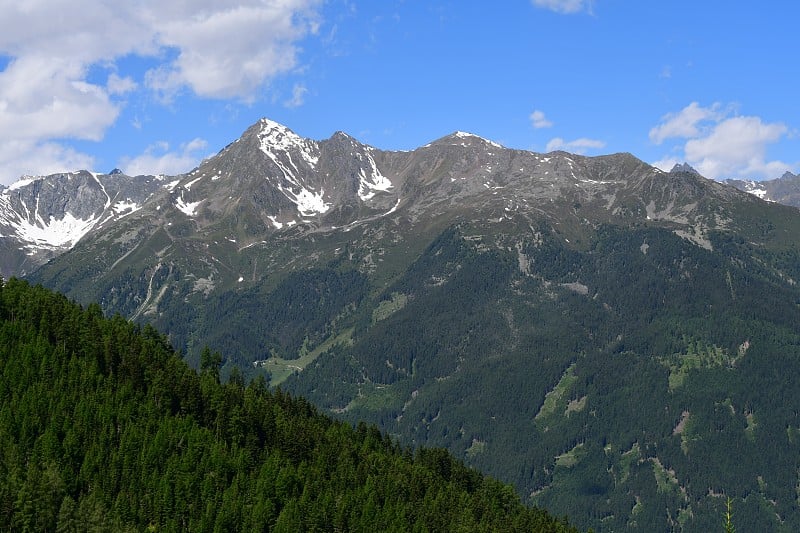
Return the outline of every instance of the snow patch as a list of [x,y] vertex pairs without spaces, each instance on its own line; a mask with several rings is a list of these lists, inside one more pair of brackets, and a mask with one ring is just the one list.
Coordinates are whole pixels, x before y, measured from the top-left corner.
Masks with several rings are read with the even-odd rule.
[[291,227],[296,225],[298,221],[292,220],[282,223],[278,221],[276,216],[267,216],[267,217],[276,229],[281,229],[284,227]]
[[126,216],[140,209],[142,207],[134,202],[130,201],[130,199],[126,199],[125,201],[119,201],[112,206],[112,210],[118,215],[124,214]]
[[[358,193],[359,197],[362,201],[366,201],[372,198],[379,192],[387,192],[393,188],[391,181],[380,172],[371,154],[367,153],[366,156],[367,164],[369,167],[369,176],[363,167],[359,169],[359,188]],[[358,154],[358,159],[363,159],[362,155]]]
[[13,183],[7,187],[6,191],[10,191],[22,188],[38,180],[39,178],[28,176],[24,176],[14,183]]
[[399,207],[401,202],[401,199],[398,199],[394,207],[393,207],[388,211],[382,215],[384,217],[389,215],[396,211]]
[[291,201],[296,205],[301,216],[307,217],[325,213],[331,208],[332,204],[324,202],[324,189],[319,194],[300,186],[300,191],[296,193],[289,188],[278,186],[279,190]]
[[201,176],[185,184],[184,187],[187,191],[190,191],[192,186],[197,182],[205,176]]
[[767,192],[765,188],[761,184],[751,180],[751,181],[746,182],[746,191],[751,194],[761,199],[766,199]]
[[87,219],[80,219],[75,217],[70,213],[66,213],[62,219],[56,220],[52,216],[45,222],[42,218],[37,216],[37,224],[32,224],[26,220],[20,220],[15,229],[18,237],[22,240],[30,242],[33,246],[56,247],[73,246],[95,226],[97,219],[93,216]]
[[190,217],[195,215],[196,209],[202,201],[192,202],[184,202],[182,197],[175,200],[175,205],[179,210],[185,214]]

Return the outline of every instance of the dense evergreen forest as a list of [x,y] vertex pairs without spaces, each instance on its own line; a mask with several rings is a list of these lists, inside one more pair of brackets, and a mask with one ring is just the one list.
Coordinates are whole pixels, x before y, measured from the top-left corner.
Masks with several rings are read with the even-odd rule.
[[464,466],[442,449],[405,450],[373,428],[362,423],[354,427],[319,414],[308,402],[266,388],[263,379],[247,384],[235,372],[224,386],[219,379],[220,354],[205,351],[199,375],[187,365],[162,336],[149,326],[137,326],[119,317],[105,318],[96,304],[84,309],[59,295],[11,278],[0,286],[0,531],[12,531],[576,531],[563,520],[555,519],[540,509],[522,506],[513,489]]
[[662,228],[644,227],[628,230],[604,226],[584,249],[575,248],[542,227],[541,237],[519,246],[489,246],[473,238],[469,228],[444,232],[382,296],[382,302],[356,318],[351,342],[335,345],[282,384],[283,388],[347,419],[372,421],[403,443],[446,448],[472,466],[516,486],[523,499],[598,531],[718,531],[727,496],[733,499],[735,525],[739,531],[800,531],[800,333],[800,292],[793,280],[800,279],[800,255],[795,248],[775,253],[724,233],[710,234],[713,250],[702,248]]

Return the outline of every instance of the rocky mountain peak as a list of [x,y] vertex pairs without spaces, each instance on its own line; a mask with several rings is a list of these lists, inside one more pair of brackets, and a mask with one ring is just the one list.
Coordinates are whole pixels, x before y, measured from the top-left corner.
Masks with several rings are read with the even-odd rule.
[[461,131],[456,131],[452,133],[434,141],[425,146],[427,147],[434,146],[448,145],[466,147],[484,147],[489,146],[501,149],[505,147],[493,141],[484,138],[472,133]]
[[700,173],[688,163],[684,162],[679,164],[675,164],[671,170],[670,169],[670,173],[681,173],[681,172],[694,174],[700,176]]
[[264,118],[259,121],[258,125],[260,129],[257,135],[260,143],[260,148],[267,156],[273,158],[277,152],[293,152],[300,156],[302,160],[312,168],[317,164],[319,157],[319,148],[316,142],[302,137],[296,134],[288,128],[276,122]]
[[2,258],[0,265],[0,275],[5,276],[22,274],[69,249],[91,231],[135,212],[163,185],[155,176],[128,177],[120,172],[113,174],[96,174],[84,170],[75,172],[55,174],[47,176],[26,176],[0,192],[0,254]]

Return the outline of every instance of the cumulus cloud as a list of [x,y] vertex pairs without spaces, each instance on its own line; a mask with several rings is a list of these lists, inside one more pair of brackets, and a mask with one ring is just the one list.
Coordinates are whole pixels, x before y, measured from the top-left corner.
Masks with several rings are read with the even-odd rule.
[[661,144],[665,139],[676,137],[693,137],[699,135],[699,124],[711,120],[717,120],[723,116],[720,112],[721,104],[715,103],[711,107],[705,108],[701,107],[697,102],[692,102],[679,112],[664,115],[660,124],[650,130],[649,137],[655,144]]
[[[309,33],[317,32],[318,26],[313,8],[319,3],[315,0],[288,0],[268,2],[252,1],[207,2],[205,9],[198,9],[194,3],[181,3],[174,9],[159,9],[152,5],[154,14],[151,23],[156,32],[154,37],[160,45],[178,51],[176,59],[149,72],[145,82],[148,86],[168,96],[186,87],[202,97],[252,99],[259,87],[268,79],[292,69],[297,65],[297,41]],[[165,10],[169,15],[163,18]]]
[[169,143],[162,141],[149,146],[143,154],[130,158],[123,158],[120,167],[127,175],[155,175],[159,174],[174,175],[185,173],[198,165],[202,158],[201,152],[205,151],[207,147],[207,141],[197,138],[183,144],[176,150],[170,151]]
[[557,137],[550,140],[546,146],[546,151],[549,152],[557,150],[561,150],[578,154],[585,154],[587,151],[592,150],[601,149],[605,147],[606,143],[600,140],[585,138],[581,138],[570,141],[565,141],[563,138]]
[[569,14],[584,12],[592,13],[593,0],[531,0],[534,6],[550,10],[558,13]]
[[12,61],[0,75],[0,137],[6,139],[31,140],[54,139],[67,137],[89,140],[100,140],[107,127],[115,121],[119,112],[118,107],[110,100],[108,92],[101,87],[83,81],[85,69],[79,64],[54,65],[49,59],[39,56],[26,56]]
[[719,122],[707,136],[688,140],[685,146],[686,159],[696,165],[701,174],[715,178],[733,174],[741,175],[781,173],[789,169],[789,165],[778,161],[766,162],[766,145],[776,142],[788,132],[787,126],[779,123],[764,124],[759,117],[732,117]]
[[662,117],[662,122],[650,130],[650,140],[659,145],[669,139],[680,139],[680,144],[673,147],[673,153],[654,163],[659,169],[668,170],[679,161],[674,152],[683,152],[683,159],[699,171],[704,176],[715,179],[731,177],[775,177],[790,169],[791,165],[778,160],[769,161],[767,155],[768,146],[779,141],[790,133],[788,127],[781,123],[765,123],[760,117],[733,115],[732,107],[724,111],[721,104],[716,103],[709,107],[702,107],[695,101],[682,110]]
[[533,127],[537,129],[548,128],[553,126],[553,122],[547,119],[543,111],[535,110],[530,114],[529,118]]
[[[8,59],[0,75],[0,138],[6,146],[17,142],[29,146],[27,173],[43,173],[50,167],[49,158],[39,161],[38,154],[65,155],[62,170],[72,169],[71,164],[90,161],[89,157],[53,144],[68,139],[99,140],[119,116],[125,95],[143,89],[153,91],[166,101],[185,90],[206,98],[232,98],[252,102],[274,77],[297,69],[300,40],[319,29],[317,10],[322,0],[199,0],[191,2],[166,2],[159,0],[143,0],[127,3],[114,0],[59,0],[51,2],[4,2],[0,22],[0,56]],[[145,58],[153,64],[140,80],[116,74],[119,60],[134,56]],[[18,156],[0,155],[0,180],[8,182]],[[98,68],[112,71],[104,82],[89,74]]]

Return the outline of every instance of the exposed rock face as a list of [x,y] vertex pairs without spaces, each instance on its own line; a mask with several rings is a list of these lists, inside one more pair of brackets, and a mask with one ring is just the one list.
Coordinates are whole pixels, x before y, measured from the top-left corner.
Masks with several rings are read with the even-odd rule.
[[39,177],[27,177],[2,190],[0,196],[0,273],[3,277],[26,274],[45,262],[69,249],[88,233],[122,218],[139,209],[160,185],[161,180],[152,176],[128,177],[117,171],[107,175],[99,175],[84,171]]

